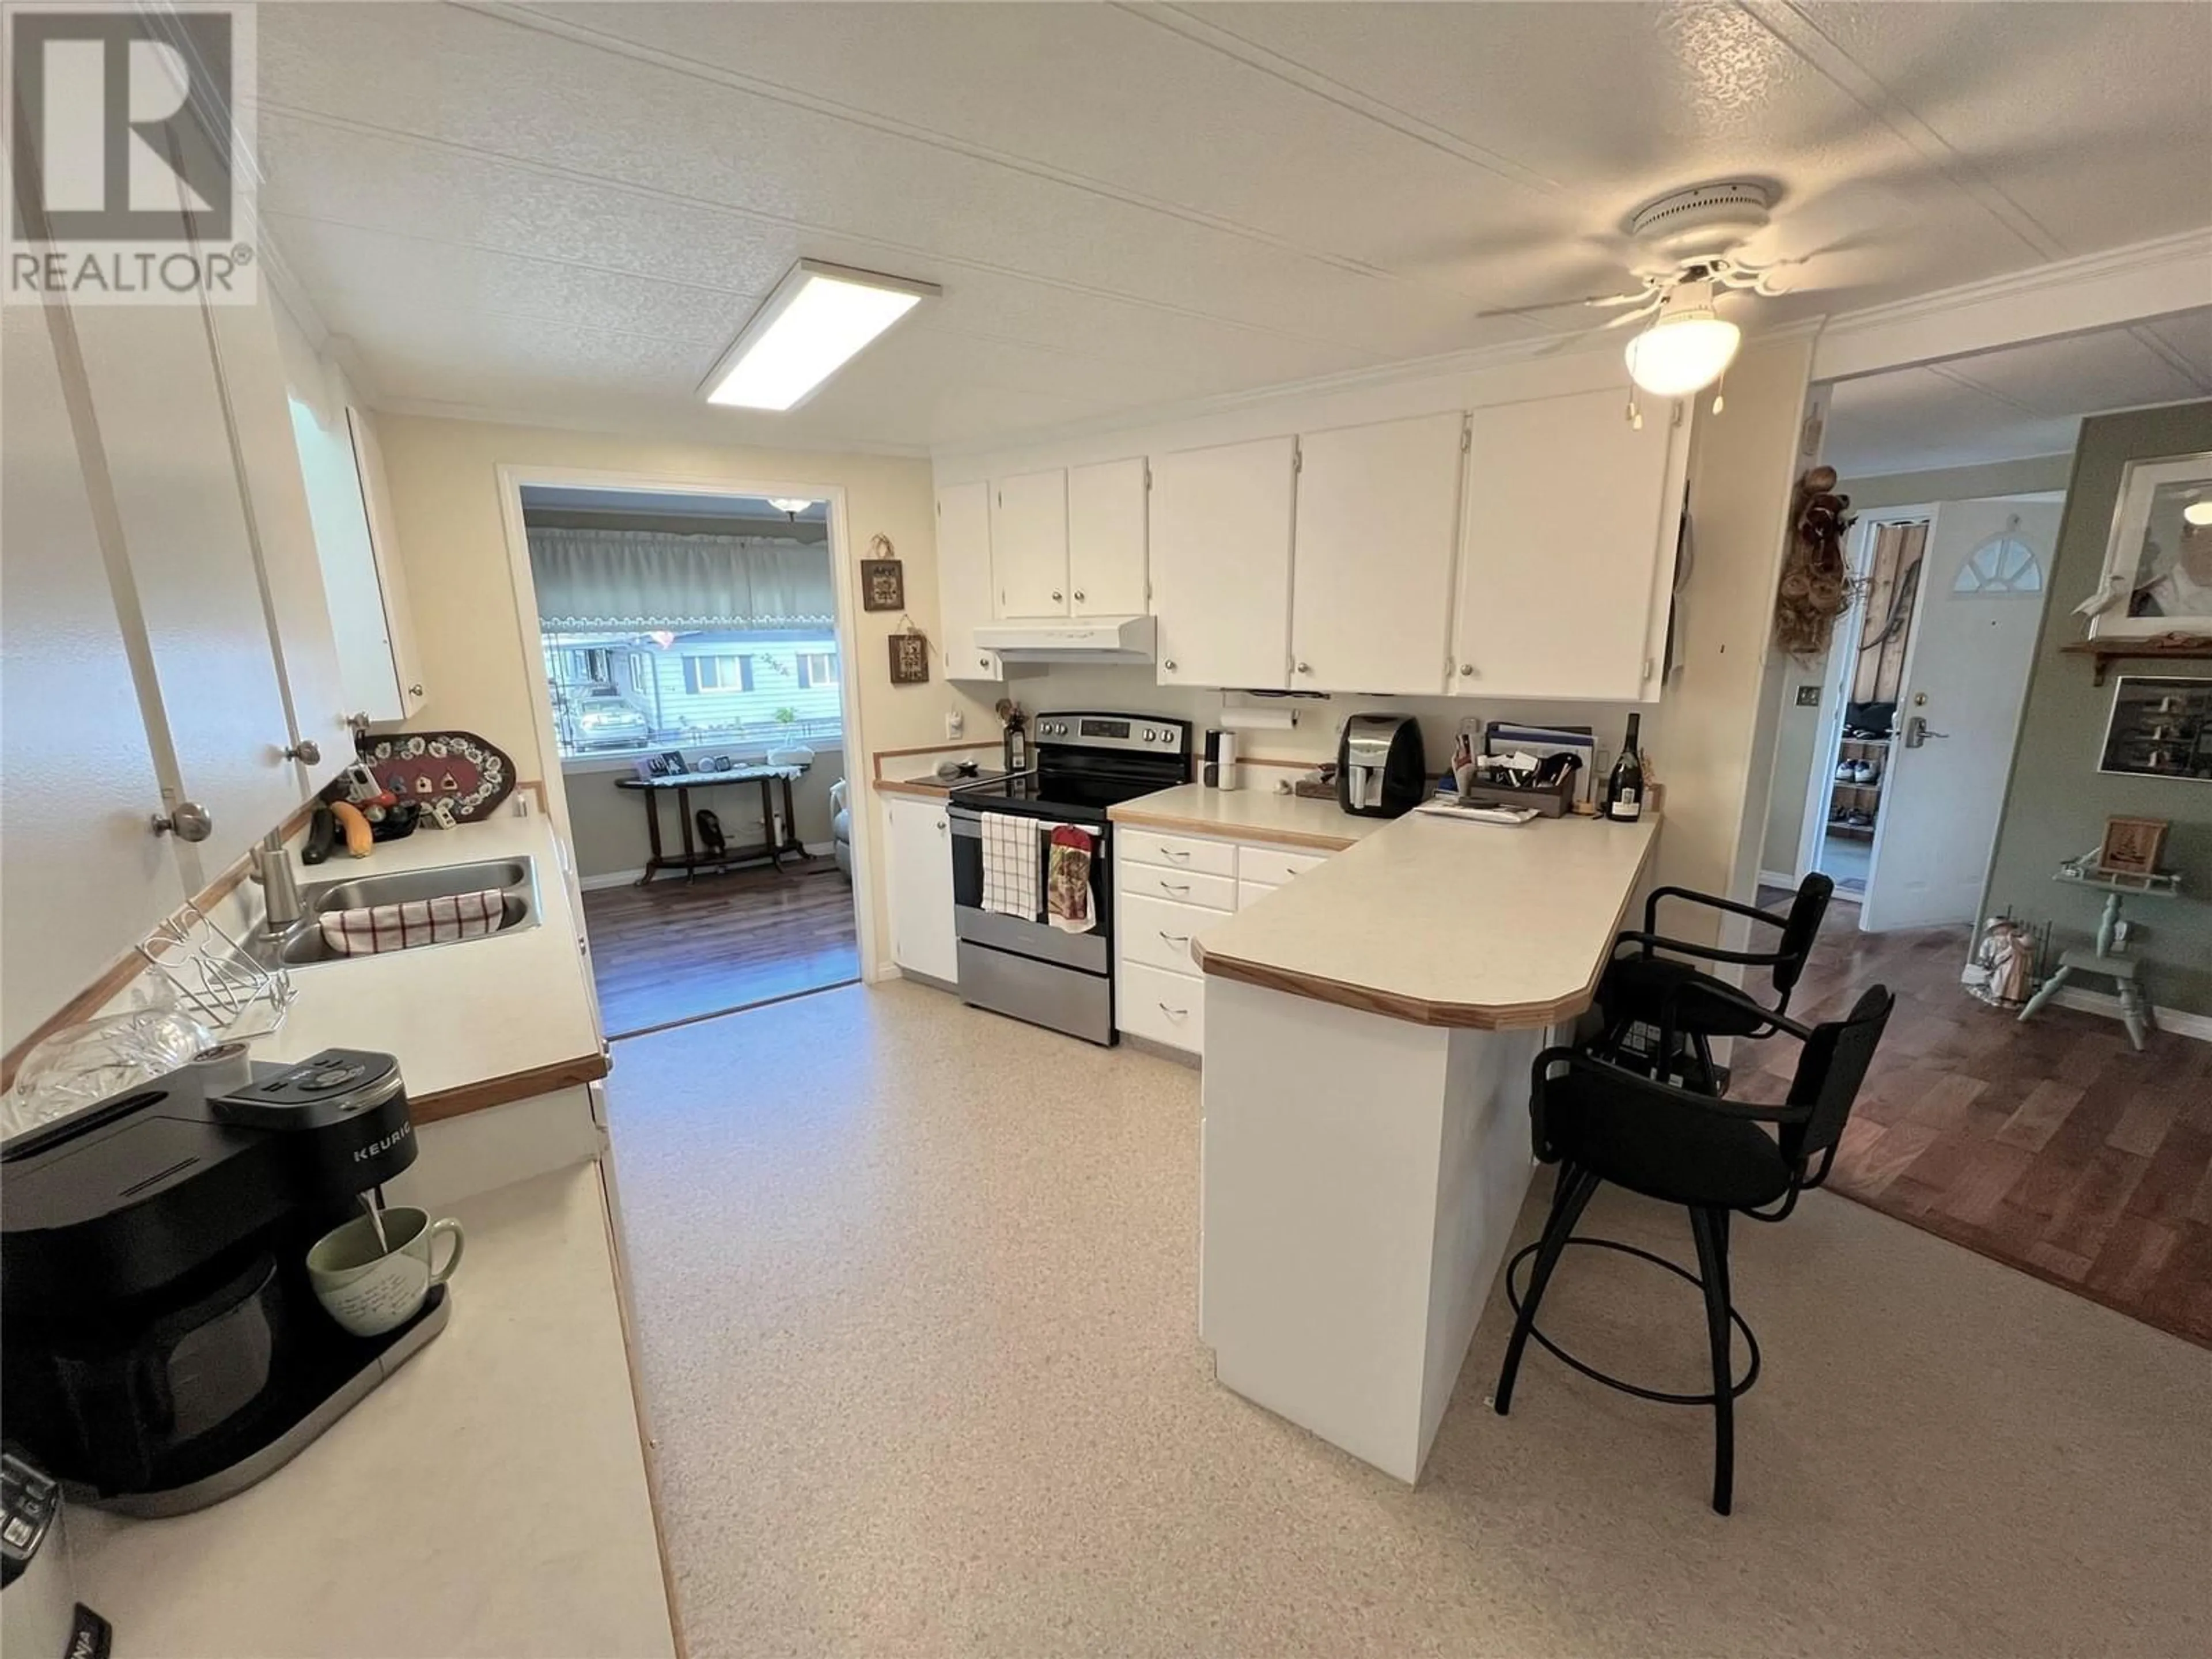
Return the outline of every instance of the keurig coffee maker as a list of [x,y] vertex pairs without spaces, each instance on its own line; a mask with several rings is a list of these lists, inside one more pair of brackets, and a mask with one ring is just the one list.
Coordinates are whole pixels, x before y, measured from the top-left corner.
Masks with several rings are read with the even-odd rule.
[[190,1066],[23,1133],[0,1146],[0,1367],[4,1367],[4,1427],[79,1501],[148,1516],[200,1509],[256,1482],[289,1460],[444,1327],[449,1304],[441,1286],[410,1322],[374,1339],[349,1335],[315,1302],[304,1259],[322,1234],[362,1212],[362,1197],[411,1165],[416,1152],[399,1065],[391,1054],[331,1048],[296,1065],[256,1064],[252,1083],[220,1093]]

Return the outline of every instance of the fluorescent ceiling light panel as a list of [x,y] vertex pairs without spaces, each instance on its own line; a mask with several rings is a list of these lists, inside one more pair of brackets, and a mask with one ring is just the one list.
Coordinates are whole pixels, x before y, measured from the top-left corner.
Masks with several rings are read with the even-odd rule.
[[925,298],[942,294],[938,286],[802,258],[786,275],[702,384],[704,396],[712,404],[778,411],[796,408],[842,366]]

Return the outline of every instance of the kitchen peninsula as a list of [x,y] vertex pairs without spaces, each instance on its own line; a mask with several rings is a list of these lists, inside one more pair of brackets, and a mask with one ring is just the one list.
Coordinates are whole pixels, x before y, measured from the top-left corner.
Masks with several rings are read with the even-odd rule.
[[1386,825],[1203,934],[1194,951],[1205,976],[1200,1324],[1222,1383],[1407,1482],[1415,1481],[1437,1431],[1533,1175],[1527,1106],[1530,1064],[1553,1028],[1586,1010],[1624,914],[1646,880],[1660,826],[1568,818],[1507,828],[1413,813]]

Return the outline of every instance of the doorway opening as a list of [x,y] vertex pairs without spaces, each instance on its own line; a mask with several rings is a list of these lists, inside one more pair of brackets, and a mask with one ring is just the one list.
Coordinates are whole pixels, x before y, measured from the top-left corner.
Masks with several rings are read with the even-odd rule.
[[829,500],[800,495],[715,494],[560,483],[522,483],[518,500],[537,611],[549,760],[557,759],[603,1026],[613,1040],[855,981],[860,975],[847,757],[848,698]]

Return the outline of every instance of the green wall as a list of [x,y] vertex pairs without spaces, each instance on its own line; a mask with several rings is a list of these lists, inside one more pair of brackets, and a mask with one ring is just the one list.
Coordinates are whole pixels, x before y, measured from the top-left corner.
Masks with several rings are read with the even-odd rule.
[[[2130,900],[2125,914],[2142,928],[2137,946],[2154,1004],[2212,1015],[2212,785],[2200,781],[2105,775],[2096,769],[2112,695],[2112,684],[2094,688],[2089,659],[2061,654],[2061,647],[2084,638],[2087,628],[2072,607],[2099,585],[2122,471],[2130,460],[2212,451],[2212,401],[2088,418],[2082,423],[2051,579],[1983,911],[2051,921],[2057,947],[2090,946],[2103,894],[2055,884],[2049,878],[2062,860],[2100,844],[2107,817],[2162,817],[2172,824],[2162,862],[2183,872],[2190,898]],[[2212,663],[2122,663],[2113,671],[2212,678]],[[2091,980],[2086,988],[2107,992],[2108,982]]]

